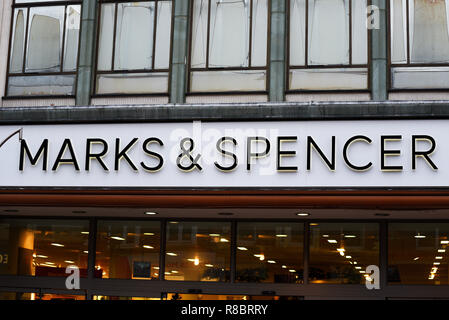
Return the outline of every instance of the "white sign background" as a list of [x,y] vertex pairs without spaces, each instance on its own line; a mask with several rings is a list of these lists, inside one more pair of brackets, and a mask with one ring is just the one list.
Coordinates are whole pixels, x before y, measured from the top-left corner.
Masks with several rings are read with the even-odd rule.
[[[49,146],[47,171],[42,171],[42,159],[33,167],[26,156],[24,171],[19,171],[20,142],[17,135],[6,142],[0,149],[0,187],[120,187],[152,188],[163,187],[386,187],[449,187],[449,120],[370,120],[366,121],[315,121],[217,122],[156,123],[91,124],[0,126],[0,142],[16,130],[23,127],[23,136],[34,157],[44,138],[49,138]],[[439,169],[434,171],[421,157],[416,158],[416,170],[412,170],[412,135],[430,135],[436,140],[436,149],[430,157]],[[190,136],[195,142],[194,156],[201,154],[200,162],[203,171],[182,172],[176,165],[176,158],[181,152],[179,145],[180,139]],[[92,160],[90,171],[84,171],[86,138],[101,138],[108,142],[109,152],[103,159],[110,171],[104,171],[97,160]],[[253,159],[250,172],[246,167],[246,140],[247,136],[263,136],[271,141],[270,155],[261,159]],[[312,137],[330,160],[332,135],[336,135],[336,171],[330,171],[316,152],[312,151],[312,170],[306,170],[306,147],[307,135]],[[238,144],[235,148],[229,143],[224,145],[224,149],[234,152],[238,157],[238,166],[233,172],[223,172],[214,167],[214,161],[227,166],[233,162],[231,158],[224,159],[216,149],[216,141],[223,136],[235,137]],[[56,172],[51,170],[65,137],[71,139],[81,171],[76,171],[73,165],[63,163]],[[389,141],[385,143],[387,150],[401,150],[401,156],[385,156],[386,166],[402,165],[404,170],[397,172],[385,172],[380,169],[381,150],[380,135],[402,135],[402,141]],[[282,166],[298,166],[297,172],[276,172],[277,136],[298,136],[298,141],[282,143],[282,150],[296,150],[295,157],[282,157]],[[164,146],[150,143],[150,149],[164,157],[164,166],[156,173],[146,172],[140,165],[141,160],[151,167],[158,161],[144,153],[142,147],[144,140],[151,137],[162,139]],[[115,139],[120,137],[122,149],[135,137],[140,139],[127,154],[139,169],[135,171],[122,159],[118,172],[114,170]],[[357,172],[349,168],[343,160],[343,146],[348,139],[356,135],[364,135],[372,139],[372,143],[358,142],[351,145],[348,156],[352,163],[359,166],[372,162],[372,168],[363,172]],[[426,141],[417,143],[417,151],[425,151],[431,147]],[[254,149],[264,150],[264,143],[255,143]],[[66,150],[64,158],[70,156]]]

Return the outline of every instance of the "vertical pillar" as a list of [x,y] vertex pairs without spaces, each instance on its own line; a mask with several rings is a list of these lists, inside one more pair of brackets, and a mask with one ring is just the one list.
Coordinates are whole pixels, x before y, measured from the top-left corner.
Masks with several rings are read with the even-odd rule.
[[185,97],[187,79],[186,77],[187,65],[186,67],[189,33],[189,5],[192,0],[174,0],[173,32],[171,65],[170,88],[170,103],[185,103]]
[[90,104],[90,100],[92,88],[94,69],[94,62],[96,43],[96,26],[97,0],[83,0],[82,6],[80,38],[79,45],[79,56],[76,95],[76,105],[83,105],[85,106]]
[[286,63],[286,44],[287,38],[286,21],[286,0],[272,0],[270,8],[270,18],[271,22],[269,38],[270,37],[269,45],[270,43],[269,81],[269,101],[284,101],[285,95]]
[[387,32],[387,0],[372,0],[371,3],[375,11],[371,12],[368,12],[368,16],[372,14],[375,19],[378,11],[377,21],[373,21],[373,24],[378,26],[377,27],[370,30],[371,36],[371,79],[371,99],[377,101],[383,101],[388,99],[388,63],[387,50],[388,46],[387,39],[388,39]]

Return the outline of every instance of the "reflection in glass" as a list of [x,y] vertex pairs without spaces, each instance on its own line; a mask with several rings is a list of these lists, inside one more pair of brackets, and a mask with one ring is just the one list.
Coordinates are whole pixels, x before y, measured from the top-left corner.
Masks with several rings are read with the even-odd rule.
[[122,3],[118,4],[115,57],[115,70],[150,69],[152,66],[153,31],[155,14],[155,6],[154,2],[138,2],[134,3]]
[[25,21],[27,13],[27,9],[16,9],[15,11],[12,35],[12,39],[13,39],[11,52],[10,65],[10,73],[21,73],[23,66],[24,45],[25,37]]
[[210,11],[210,54],[209,58],[211,67],[248,66],[249,62],[249,46],[250,0],[244,0],[239,1],[229,0],[223,0],[221,1],[214,1],[210,2],[211,6]]
[[395,284],[430,284],[437,285],[442,284],[446,285],[449,284],[448,252],[449,252],[449,223],[391,223],[388,227],[388,282]]
[[65,39],[64,60],[64,66],[63,71],[76,71],[77,64],[78,48],[79,42],[80,20],[81,6],[67,6],[66,29]]
[[98,221],[97,246],[95,269],[99,271],[96,277],[105,278],[134,279],[146,279],[151,280],[159,278],[160,233],[160,222],[146,221]]
[[165,279],[168,280],[193,281],[229,281],[230,257],[231,224],[220,222],[183,222],[171,221],[167,223]]
[[237,255],[236,260],[237,268],[236,280],[242,282],[265,282],[288,283],[301,283],[303,280],[303,223],[238,223],[237,250]]
[[366,266],[373,265],[379,266],[379,237],[378,224],[374,223],[319,223],[315,224],[310,224],[310,250],[309,283],[359,284],[365,284],[367,275],[365,275]]
[[349,63],[349,0],[310,0],[309,5],[309,64],[325,65],[328,64],[345,64]]
[[64,6],[56,7],[38,7],[30,9],[30,18],[28,33],[28,40],[26,64],[25,72],[55,72],[60,71],[61,55],[64,17]]
[[48,276],[59,276],[66,277],[65,268],[70,265],[75,265],[79,267],[81,277],[87,277],[87,269],[88,231],[88,221],[67,220],[63,221],[49,220],[0,219],[0,274],[17,275]]

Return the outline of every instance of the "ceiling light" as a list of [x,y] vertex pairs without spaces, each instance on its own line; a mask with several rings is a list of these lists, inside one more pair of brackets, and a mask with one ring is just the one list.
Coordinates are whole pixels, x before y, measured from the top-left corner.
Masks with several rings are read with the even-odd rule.
[[246,251],[249,250],[245,247],[237,247],[238,250]]
[[413,260],[415,261],[419,259],[421,257],[415,257]]
[[286,265],[282,265],[282,268],[285,269],[288,267]]
[[422,239],[427,237],[424,235],[420,235],[420,233],[419,233],[413,237],[417,238],[415,239]]
[[267,260],[267,262],[271,264],[275,264],[276,262],[273,260]]
[[228,242],[230,241],[224,238],[222,238],[221,237],[220,242]]
[[439,253],[443,253],[447,250],[443,249],[438,249],[438,250]]
[[358,270],[362,268],[360,266],[356,266],[355,269],[359,269]]
[[294,269],[288,269],[290,270],[288,271],[293,273],[297,271]]
[[349,255],[346,256],[347,259],[351,259],[353,257]]
[[88,231],[84,231],[80,233],[83,234],[87,235],[90,233]]
[[116,236],[112,236],[111,239],[122,241],[126,240],[125,239],[121,237]]
[[51,243],[52,246],[60,247],[64,247],[64,245],[63,244],[55,243]]
[[155,235],[153,234],[155,233],[144,233],[144,235],[151,236]]
[[449,240],[443,240],[442,239],[441,244],[449,244]]
[[432,264],[436,265],[440,265],[440,262],[435,262]]
[[159,213],[155,212],[148,211],[144,213],[147,215],[156,215]]
[[173,270],[170,272],[175,274],[180,272],[177,272],[179,271],[174,270]]
[[170,256],[177,256],[177,254],[175,253],[169,252],[165,253]]
[[297,215],[295,216],[308,216],[311,214],[307,213],[300,212],[295,214]]
[[65,260],[64,262],[71,264],[74,264],[76,262],[69,260]]
[[36,255],[37,258],[48,258],[48,256],[42,255]]
[[205,264],[206,267],[213,267],[213,265],[211,264]]
[[150,249],[154,249],[154,247],[149,245],[143,245],[143,248]]
[[276,237],[283,238],[288,237],[288,235],[284,234],[277,234]]
[[356,236],[354,235],[346,235],[343,237],[348,238],[356,238]]
[[329,239],[328,242],[331,243],[337,243],[337,241],[333,239]]
[[196,256],[194,260],[194,265],[199,265],[199,260]]
[[441,256],[436,256],[435,259],[440,260],[444,258]]
[[221,235],[216,233],[212,233],[208,235],[211,237],[218,237]]

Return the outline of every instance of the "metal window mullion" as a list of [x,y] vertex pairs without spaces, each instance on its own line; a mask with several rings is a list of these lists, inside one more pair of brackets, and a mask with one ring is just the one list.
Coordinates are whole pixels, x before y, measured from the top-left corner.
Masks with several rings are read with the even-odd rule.
[[154,70],[155,68],[155,58],[156,48],[157,24],[158,16],[157,18],[158,8],[158,3],[160,3],[156,0],[155,2],[154,0],[155,6],[154,20],[153,31],[153,37],[152,42],[153,40],[152,49],[152,56],[151,69]]
[[30,8],[27,9],[27,14],[25,31],[25,35],[23,53],[23,58],[22,73],[25,73],[26,61],[27,54],[28,38],[29,19],[30,15]]
[[304,238],[303,245],[303,284],[306,285],[309,283],[309,265],[310,235],[310,227],[308,222],[304,222],[304,229],[303,240]]
[[379,256],[380,284],[380,289],[384,291],[388,284],[388,223],[385,221],[380,222],[379,244],[380,252]]
[[160,223],[160,247],[159,268],[159,280],[165,280],[165,268],[166,248],[166,244],[167,240],[166,233],[167,224],[167,220],[161,220]]
[[207,27],[207,37],[206,54],[206,68],[210,67],[209,66],[209,57],[210,49],[209,51],[210,41],[210,21],[211,3],[212,5],[211,0],[207,0],[208,2],[208,10]]
[[67,11],[68,5],[64,6],[64,12],[63,27],[62,44],[61,48],[60,65],[60,72],[62,73],[64,70],[64,53],[65,49],[66,33],[67,14]]
[[309,0],[306,0],[305,3],[305,45],[305,66],[308,67],[308,54],[309,54],[308,50],[309,46]]
[[253,20],[253,0],[249,0],[250,6],[249,26],[249,38],[248,57],[248,67],[251,67],[252,65],[252,36],[253,24],[252,26]]
[[349,6],[349,65],[352,65],[352,54],[353,56],[352,49],[353,45],[352,40],[353,33],[352,22],[352,0],[348,0]]
[[114,17],[113,37],[112,55],[111,64],[111,70],[115,70],[115,51],[116,45],[117,27],[117,23],[118,7],[118,3],[115,3],[114,6],[115,6]]
[[86,292],[87,299],[92,299],[91,293],[93,280],[95,279],[95,271],[96,251],[97,229],[97,219],[93,218],[89,220],[89,227],[88,250],[88,276],[87,280],[88,286]]
[[237,231],[238,231],[237,227],[237,223],[235,220],[231,222],[231,242],[230,263],[230,282],[235,284],[236,280],[236,272],[237,268],[236,268],[237,240]]
[[410,10],[408,1],[406,1],[406,29],[407,35],[406,39],[407,43],[407,63],[409,66],[410,62],[410,14],[409,10]]

